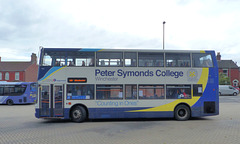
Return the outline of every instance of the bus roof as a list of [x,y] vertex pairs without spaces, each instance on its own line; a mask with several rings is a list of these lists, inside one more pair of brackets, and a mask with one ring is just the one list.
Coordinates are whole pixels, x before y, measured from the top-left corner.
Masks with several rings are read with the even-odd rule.
[[73,51],[89,52],[106,51],[120,51],[129,52],[127,51],[136,52],[166,52],[183,52],[200,53],[198,52],[203,53],[209,51],[213,52],[215,50],[166,50],[149,48],[150,49],[146,48],[45,48],[41,47],[44,52],[55,52],[53,51],[58,52],[58,51],[65,52],[75,52]]

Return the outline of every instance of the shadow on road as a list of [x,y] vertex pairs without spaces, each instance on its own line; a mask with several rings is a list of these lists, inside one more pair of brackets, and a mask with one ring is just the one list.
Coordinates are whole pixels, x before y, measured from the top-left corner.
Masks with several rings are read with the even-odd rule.
[[[182,121],[178,121],[173,118],[133,118],[129,119],[89,119],[84,122],[85,123],[98,122],[96,123],[109,122],[149,122],[166,121],[175,121],[180,122]],[[70,120],[56,119],[45,119],[40,122],[48,124],[51,123],[75,123]],[[191,118],[187,121],[197,121],[202,120],[200,121],[206,120],[210,120],[212,119],[202,117],[196,118]]]

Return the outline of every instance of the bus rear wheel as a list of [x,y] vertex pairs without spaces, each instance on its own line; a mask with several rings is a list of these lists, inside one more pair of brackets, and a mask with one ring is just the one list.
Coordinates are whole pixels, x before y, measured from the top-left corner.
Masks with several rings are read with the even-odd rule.
[[6,104],[10,106],[13,105],[13,100],[9,99],[10,100],[7,100]]
[[189,119],[190,117],[190,110],[188,106],[184,105],[180,105],[176,107],[174,113],[175,119],[181,121],[185,121]]
[[76,106],[76,108],[75,106],[71,112],[71,120],[74,122],[78,122],[79,123],[85,121],[87,115],[86,112],[85,108],[81,106]]

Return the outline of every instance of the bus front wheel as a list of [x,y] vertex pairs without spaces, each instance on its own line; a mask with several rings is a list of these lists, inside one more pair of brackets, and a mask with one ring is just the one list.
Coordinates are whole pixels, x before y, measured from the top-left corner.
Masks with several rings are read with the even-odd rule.
[[77,123],[83,122],[86,118],[86,114],[87,116],[85,108],[81,106],[76,106],[76,108],[75,106],[71,112],[71,118],[73,122],[79,122]]
[[12,104],[13,106],[13,100],[9,99],[10,100],[7,100],[6,104],[11,106]]
[[180,105],[176,107],[174,113],[175,119],[181,121],[185,121],[189,119],[190,117],[190,110],[188,106],[184,105]]

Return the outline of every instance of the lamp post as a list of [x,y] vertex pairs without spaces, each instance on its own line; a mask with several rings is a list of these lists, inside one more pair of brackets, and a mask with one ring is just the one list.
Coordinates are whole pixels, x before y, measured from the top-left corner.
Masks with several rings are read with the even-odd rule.
[[164,26],[166,22],[164,20],[163,22],[163,51],[164,49],[164,33],[165,27]]

